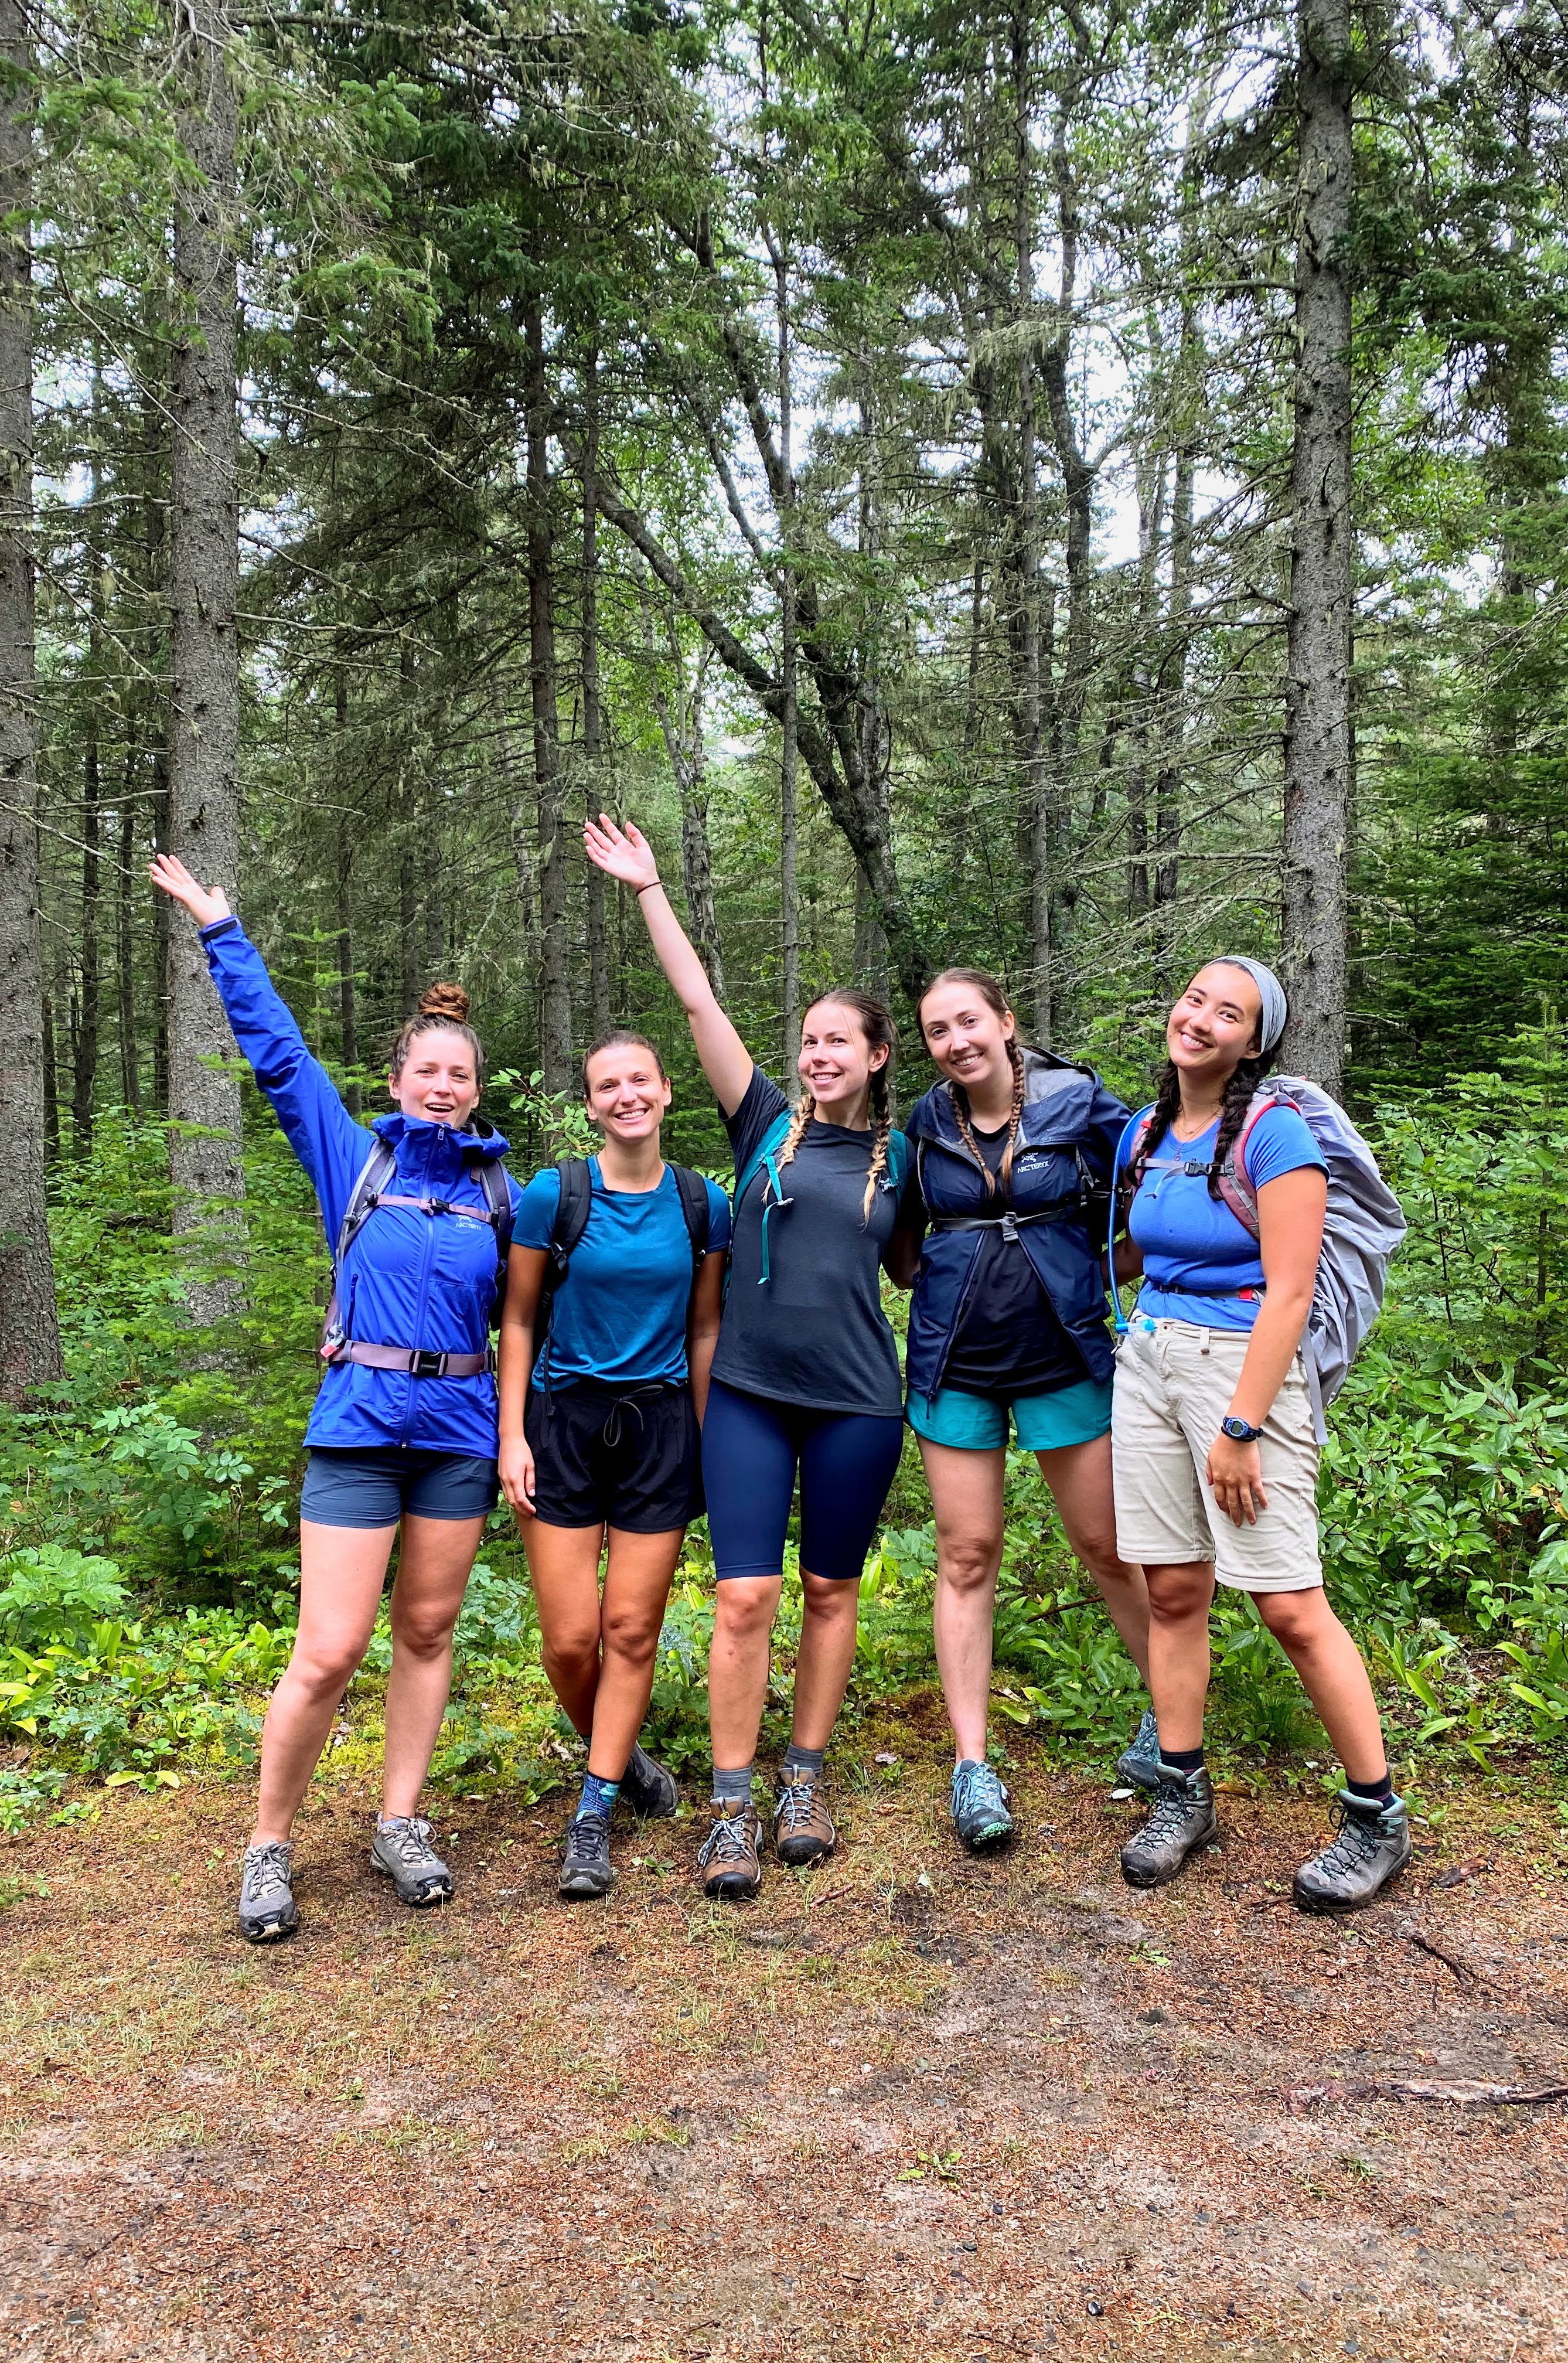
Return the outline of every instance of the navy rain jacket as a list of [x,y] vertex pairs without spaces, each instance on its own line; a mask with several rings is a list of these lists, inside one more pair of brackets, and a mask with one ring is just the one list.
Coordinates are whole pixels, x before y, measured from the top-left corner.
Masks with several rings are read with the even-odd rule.
[[[1109,1381],[1114,1367],[1100,1261],[1106,1233],[1105,1211],[1114,1156],[1130,1112],[1090,1069],[1025,1047],[1025,1096],[1011,1176],[1011,1206],[1021,1215],[1061,1204],[1064,1219],[1024,1224],[1017,1234],[1056,1314],[1096,1381]],[[927,1234],[911,1304],[906,1360],[908,1390],[928,1397],[938,1392],[985,1234],[977,1229],[933,1229]],[[926,1204],[933,1216],[1002,1213],[999,1196],[988,1201],[983,1175],[963,1144],[947,1084],[942,1081],[922,1096],[905,1123]],[[1082,1203],[1092,1191],[1096,1206]]]
[[[481,1135],[391,1113],[366,1127],[351,1117],[326,1071],[314,1057],[238,921],[230,917],[202,932],[208,964],[237,1040],[317,1193],[329,1248],[335,1247],[350,1192],[379,1135],[396,1151],[394,1193],[486,1206],[483,1191],[468,1160],[503,1156],[507,1141],[489,1128]],[[338,1274],[340,1312],[347,1335],[369,1342],[463,1353],[485,1351],[495,1288],[498,1252],[492,1227],[460,1217],[425,1215],[411,1207],[380,1207],[363,1223]],[[402,1446],[493,1459],[498,1454],[498,1402],[492,1376],[424,1378],[348,1363],[326,1366],[306,1432],[306,1445],[349,1450]],[[513,1212],[520,1192],[508,1176]]]

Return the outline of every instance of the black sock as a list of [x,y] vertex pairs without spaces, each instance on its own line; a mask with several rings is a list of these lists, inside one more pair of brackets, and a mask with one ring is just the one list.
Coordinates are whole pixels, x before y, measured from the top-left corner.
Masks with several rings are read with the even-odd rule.
[[1188,1775],[1203,1768],[1205,1759],[1203,1745],[1187,1749],[1169,1748],[1162,1745],[1160,1748],[1160,1762]]
[[1382,1775],[1371,1781],[1362,1781],[1346,1777],[1345,1787],[1349,1794],[1385,1805],[1392,1801],[1394,1792],[1390,1774],[1386,1768]]

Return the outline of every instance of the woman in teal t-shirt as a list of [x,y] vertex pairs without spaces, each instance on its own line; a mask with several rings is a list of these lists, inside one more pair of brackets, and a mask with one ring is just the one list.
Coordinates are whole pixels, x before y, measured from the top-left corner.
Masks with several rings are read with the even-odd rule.
[[[1253,960],[1220,958],[1202,968],[1176,1003],[1166,1025],[1168,1061],[1156,1102],[1128,1142],[1129,1239],[1116,1250],[1119,1277],[1142,1270],[1144,1284],[1118,1354],[1112,1412],[1113,1481],[1119,1551],[1144,1569],[1150,1605],[1149,1679],[1159,1739],[1158,1789],[1147,1824],[1121,1850],[1124,1876],[1141,1888],[1165,1883],[1218,1835],[1212,1788],[1204,1762],[1203,1715],[1209,1668],[1209,1617],[1216,1582],[1246,1594],[1295,1667],[1344,1768],[1337,1837],[1295,1875],[1295,1900],[1304,1910],[1334,1911],[1366,1903],[1403,1866],[1409,1854],[1408,1814],[1392,1788],[1377,1709],[1363,1659],[1324,1595],[1315,1502],[1319,1451],[1300,1348],[1312,1302],[1328,1205],[1328,1165],[1303,1115],[1264,1082],[1287,1016],[1285,994],[1272,971]],[[1255,1228],[1228,1204],[1239,1162],[1255,1204]]]
[[[701,1426],[722,1309],[722,1280],[730,1235],[729,1200],[716,1186],[665,1164],[659,1130],[672,1093],[657,1051],[642,1035],[616,1030],[594,1045],[582,1063],[582,1096],[604,1144],[588,1164],[586,1217],[575,1240],[561,1237],[562,1169],[541,1171],[524,1191],[514,1226],[500,1347],[500,1478],[520,1522],[539,1614],[544,1665],[561,1705],[590,1747],[588,1769],[566,1844],[558,1892],[573,1900],[602,1895],[612,1883],[608,1826],[618,1794],[646,1815],[675,1811],[675,1781],[636,1742],[649,1703],[659,1632],[687,1525],[701,1510]],[[546,1308],[546,1280],[565,1247],[567,1266]],[[607,1543],[602,1597],[598,1570]]]

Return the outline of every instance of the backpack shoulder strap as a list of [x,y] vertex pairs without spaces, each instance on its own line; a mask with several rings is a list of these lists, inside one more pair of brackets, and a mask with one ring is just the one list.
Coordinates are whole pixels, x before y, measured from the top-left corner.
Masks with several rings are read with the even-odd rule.
[[890,1186],[895,1190],[901,1190],[909,1170],[909,1145],[906,1134],[895,1127],[890,1134],[889,1144],[889,1178]]
[[324,1318],[323,1350],[341,1335],[339,1293],[342,1268],[348,1249],[375,1207],[385,1183],[395,1172],[395,1151],[378,1134],[349,1193],[333,1251],[331,1284]]
[[780,1113],[743,1166],[737,1168],[734,1202],[737,1215],[741,1202],[753,1181],[765,1165],[770,1166],[778,1149],[785,1140],[793,1119],[790,1112],[787,1109]]
[[1261,1236],[1256,1194],[1245,1164],[1246,1149],[1258,1121],[1274,1107],[1293,1104],[1285,1094],[1270,1083],[1254,1093],[1239,1133],[1218,1176],[1220,1196],[1255,1240]]
[[475,1155],[470,1158],[470,1168],[483,1193],[496,1239],[498,1261],[504,1264],[510,1248],[513,1224],[512,1199],[505,1166],[500,1159]]
[[559,1197],[551,1237],[551,1259],[558,1277],[564,1277],[569,1259],[586,1229],[591,1207],[591,1174],[587,1159],[569,1159],[561,1161],[557,1169],[559,1179]]
[[711,1209],[707,1185],[701,1175],[681,1165],[674,1164],[669,1168],[676,1181],[683,1217],[690,1242],[694,1277],[708,1251],[711,1225]]

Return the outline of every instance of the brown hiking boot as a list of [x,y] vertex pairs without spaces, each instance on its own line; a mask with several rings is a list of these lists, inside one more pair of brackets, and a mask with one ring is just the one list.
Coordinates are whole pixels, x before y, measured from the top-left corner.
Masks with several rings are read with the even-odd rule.
[[704,1894],[713,1899],[744,1900],[756,1896],[761,1884],[760,1846],[761,1827],[760,1818],[752,1804],[731,1802],[721,1805],[715,1803],[710,1834],[697,1854]]
[[836,1845],[836,1830],[826,1807],[822,1779],[811,1773],[786,1766],[780,1769],[778,1796],[774,1814],[775,1847],[780,1860],[792,1867],[805,1867],[832,1854]]

